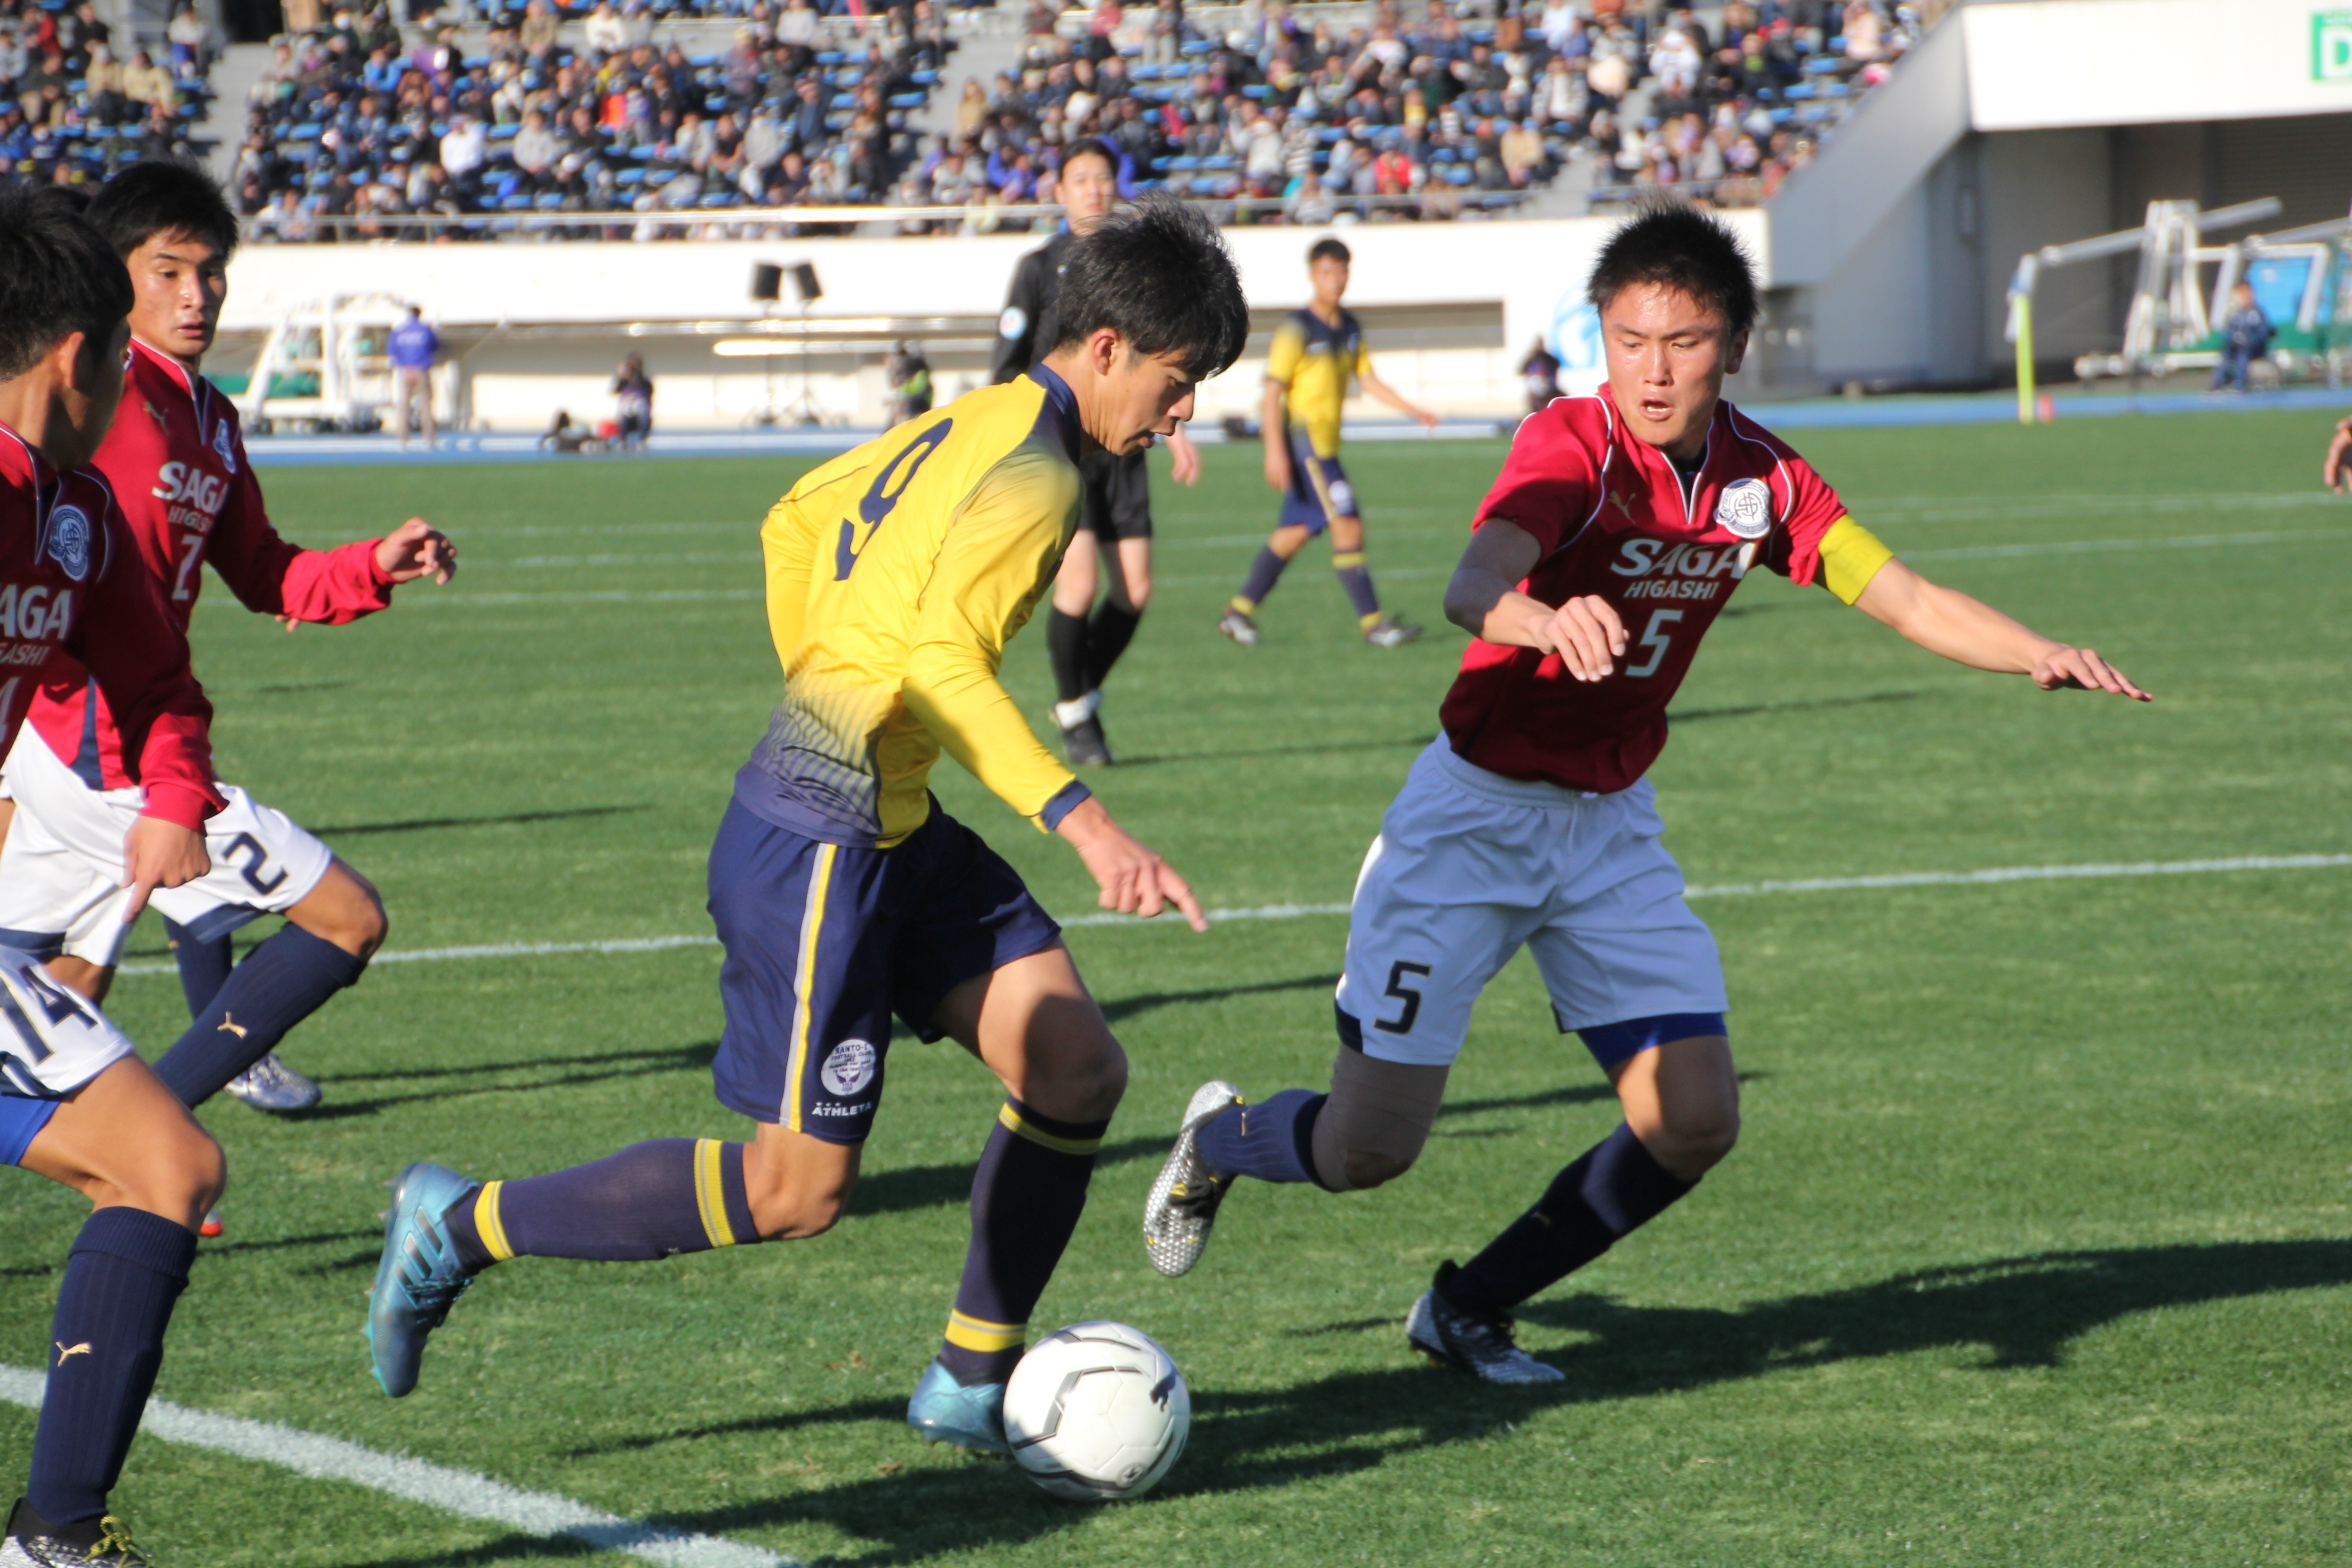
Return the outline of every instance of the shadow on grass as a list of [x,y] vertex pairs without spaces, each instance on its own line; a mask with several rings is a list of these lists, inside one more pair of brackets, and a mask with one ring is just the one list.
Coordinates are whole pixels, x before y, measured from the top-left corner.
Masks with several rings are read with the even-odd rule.
[[[708,1069],[715,1057],[718,1042],[707,1041],[686,1046],[617,1052],[595,1057],[556,1058],[385,1075],[353,1075],[353,1081],[367,1077],[388,1077],[399,1080],[470,1073],[506,1072],[532,1075],[516,1081],[455,1086],[444,1085],[411,1093],[393,1093],[354,1100],[330,1099],[310,1110],[281,1113],[281,1119],[293,1121],[325,1121],[374,1116],[386,1110],[419,1101],[441,1101],[495,1094],[532,1093],[558,1088],[604,1082],[695,1068]],[[546,1072],[545,1068],[568,1066],[590,1070]]]
[[593,818],[642,812],[652,808],[645,805],[592,806],[570,809],[530,811],[487,816],[430,818],[320,827],[312,830],[320,837],[346,837],[474,826],[529,825],[557,821]]
[[485,1565],[519,1561],[569,1562],[601,1555],[602,1548],[568,1537],[545,1537],[515,1532],[478,1546],[425,1556],[407,1556],[393,1559],[379,1559],[352,1568],[481,1568]]
[[1116,764],[1122,769],[1167,764],[1209,763],[1292,756],[1338,755],[1349,752],[1414,750],[1424,748],[1437,737],[1430,733],[1409,737],[1181,752],[1154,755],[1121,756]]
[[[1491,1436],[1549,1408],[1672,1394],[1842,1363],[1981,1346],[1981,1370],[2063,1366],[2069,1344],[2100,1327],[2134,1314],[2286,1291],[2352,1285],[2352,1240],[2232,1243],[2049,1253],[1897,1276],[1872,1285],[1723,1310],[1624,1306],[1600,1296],[1570,1296],[1523,1309],[1523,1321],[1583,1336],[1563,1346],[1534,1348],[1568,1375],[1561,1384],[1502,1389],[1416,1367],[1348,1373],[1272,1392],[1193,1391],[1195,1423],[1185,1458],[1156,1498],[1250,1491],[1366,1471],[1408,1452]],[[973,1466],[874,1479],[663,1518],[665,1525],[716,1534],[820,1524],[872,1543],[873,1549],[830,1560],[874,1568],[1026,1544],[1071,1528],[1087,1515],[1021,1485],[999,1467]],[[835,1412],[779,1415],[630,1440],[625,1447],[783,1429],[828,1419],[897,1421],[896,1402],[861,1401]],[[1361,1320],[1300,1333],[1380,1328],[1387,1320]]]
[[1915,700],[1926,694],[1920,691],[1906,690],[1843,697],[1762,703],[1696,710],[1670,710],[1667,715],[1670,723],[1685,723],[1706,720],[1835,710]]

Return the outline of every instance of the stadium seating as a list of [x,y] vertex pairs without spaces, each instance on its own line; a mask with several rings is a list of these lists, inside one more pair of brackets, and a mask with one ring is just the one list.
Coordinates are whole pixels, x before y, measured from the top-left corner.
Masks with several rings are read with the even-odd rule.
[[[1201,37],[1174,0],[1155,10],[1035,13],[1023,61],[988,84],[965,77],[950,133],[919,129],[956,47],[934,0],[821,20],[806,0],[780,14],[752,0],[472,0],[488,31],[402,32],[383,5],[282,40],[255,94],[230,184],[257,239],[446,237],[516,232],[484,215],[566,211],[632,216],[541,232],[657,237],[741,231],[715,214],[793,205],[965,207],[965,227],[1024,226],[995,209],[1051,199],[1062,145],[1081,135],[1101,136],[1121,153],[1121,185],[1239,203],[1243,221],[1447,218],[1517,203],[1576,159],[1588,160],[1594,201],[1662,185],[1727,206],[1761,201],[1838,126],[1919,34],[1921,8],[1878,0],[1731,0],[1712,29],[1679,10],[1662,21],[1579,0],[1471,17],[1437,0],[1417,19],[1345,27],[1270,7],[1255,34]],[[139,116],[65,0],[0,0],[0,68],[15,106],[0,113],[0,168],[22,179],[93,180],[127,157],[184,147],[210,92],[201,50],[176,61],[167,110]],[[741,12],[729,47],[656,43],[659,19]],[[429,229],[377,223],[395,214],[447,217]]]
[[0,180],[89,185],[102,180],[113,167],[142,156],[186,154],[212,95],[204,26],[184,9],[163,39],[121,36],[80,0],[0,0]]

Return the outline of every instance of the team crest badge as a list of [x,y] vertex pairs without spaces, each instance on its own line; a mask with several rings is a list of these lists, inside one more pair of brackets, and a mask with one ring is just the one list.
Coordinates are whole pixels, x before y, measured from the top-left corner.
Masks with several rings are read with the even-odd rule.
[[873,1045],[861,1039],[852,1038],[840,1042],[830,1052],[821,1070],[821,1080],[827,1091],[837,1097],[845,1098],[856,1095],[873,1081],[878,1064],[878,1054]]
[[1759,540],[1770,531],[1772,525],[1770,487],[1761,479],[1748,478],[1731,481],[1720,493],[1715,513],[1715,523],[1741,540]]
[[92,543],[92,526],[87,513],[73,505],[59,505],[50,513],[47,552],[70,579],[77,583],[82,582],[89,573]]
[[236,474],[237,467],[232,433],[227,420],[225,418],[216,423],[212,443],[213,448],[231,475]]

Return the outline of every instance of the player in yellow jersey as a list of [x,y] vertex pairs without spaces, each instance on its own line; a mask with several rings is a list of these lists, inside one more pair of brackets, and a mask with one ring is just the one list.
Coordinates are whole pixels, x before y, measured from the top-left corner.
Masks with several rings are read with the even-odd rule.
[[940,1354],[919,1380],[908,1418],[925,1437],[1003,1453],[1003,1386],[1024,1345],[1025,1321],[1076,1226],[1097,1147],[1125,1086],[1126,1061],[1049,918],[1003,859],[929,797],[929,773],[943,750],[1040,828],[1068,840],[1100,886],[1103,908],[1150,917],[1171,903],[1206,929],[1183,879],[1125,831],[1036,739],[997,679],[1003,648],[1047,592],[1078,520],[1083,456],[1140,450],[1192,416],[1195,384],[1238,357],[1248,322],[1235,268],[1213,224],[1171,200],[1110,217],[1070,250],[1054,350],[1019,381],[975,391],[811,472],[772,510],[762,530],[770,621],[785,685],[767,734],[740,774],[710,858],[710,905],[726,953],[720,982],[727,1023],[713,1070],[720,1100],[759,1124],[750,1144],[677,1138],[638,1143],[599,1162],[534,1178],[478,1184],[436,1164],[411,1164],[398,1181],[368,1324],[377,1379],[395,1397],[415,1386],[425,1340],[475,1273],[518,1255],[625,1260],[819,1234],[833,1226],[851,1191],[879,1099],[893,1013],[927,1038],[953,1037],[998,1075],[1008,1093],[973,1179],[971,1246]]
[[1254,563],[1244,586],[1230,602],[1217,629],[1244,647],[1258,642],[1255,613],[1290,562],[1316,534],[1330,531],[1335,571],[1358,612],[1360,628],[1369,644],[1386,648],[1416,640],[1422,630],[1381,611],[1365,559],[1363,526],[1355,493],[1339,461],[1342,408],[1351,380],[1369,395],[1432,428],[1438,416],[1402,396],[1374,374],[1359,321],[1342,304],[1352,258],[1344,243],[1326,237],[1307,252],[1313,299],[1278,327],[1268,354],[1263,422],[1267,484],[1285,497],[1277,525]]

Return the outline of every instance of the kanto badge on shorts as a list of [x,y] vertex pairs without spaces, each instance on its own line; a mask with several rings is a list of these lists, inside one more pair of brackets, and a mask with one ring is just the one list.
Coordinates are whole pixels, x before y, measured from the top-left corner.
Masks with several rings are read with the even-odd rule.
[[89,567],[92,544],[92,527],[87,513],[78,507],[68,504],[57,506],[50,515],[47,552],[69,578],[79,584],[87,577]]
[[214,449],[231,475],[236,474],[237,465],[231,431],[227,419],[224,418],[216,423],[212,443]]
[[845,1098],[857,1094],[873,1080],[878,1062],[878,1054],[873,1045],[861,1039],[853,1038],[839,1042],[829,1053],[820,1072],[821,1081],[827,1091],[837,1097]]
[[1716,523],[1741,540],[1759,540],[1769,532],[1772,526],[1770,489],[1765,480],[1746,477],[1728,483],[1720,493],[1715,513]]

